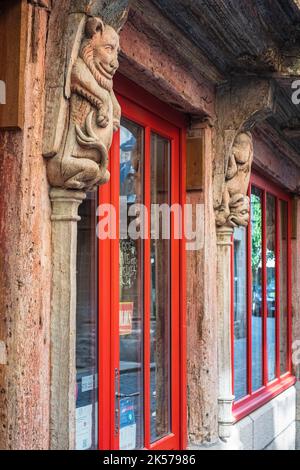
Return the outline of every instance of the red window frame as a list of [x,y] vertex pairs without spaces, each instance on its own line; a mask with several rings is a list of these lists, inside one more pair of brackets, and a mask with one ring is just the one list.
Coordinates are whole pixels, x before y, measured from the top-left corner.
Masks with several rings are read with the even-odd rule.
[[[99,327],[98,331],[99,343],[99,380],[98,447],[102,450],[118,449],[118,437],[115,433],[115,369],[119,367],[119,342],[118,327],[119,297],[119,239],[113,240],[101,240],[98,245],[99,261],[98,273],[99,311]],[[185,149],[187,121],[183,115],[169,107],[123,76],[117,74],[114,80],[114,88],[124,116],[145,128],[145,166],[144,170],[145,198],[144,204],[148,207],[150,194],[150,138],[152,130],[171,139],[171,147],[175,146],[179,156],[178,166],[173,166],[171,172],[177,174],[179,186],[171,189],[172,204],[175,199],[184,209],[185,199]],[[144,439],[146,448],[150,450],[171,449],[186,449],[187,434],[186,375],[186,312],[185,286],[186,280],[185,271],[185,239],[172,241],[171,252],[175,259],[175,272],[172,271],[172,277],[177,279],[179,289],[171,291],[171,302],[179,308],[178,322],[171,333],[171,342],[177,346],[172,348],[172,360],[175,365],[171,379],[171,390],[175,395],[176,409],[172,410],[172,433],[153,444],[150,443],[150,394],[145,394],[144,412],[145,432]],[[119,152],[120,134],[116,133],[111,147],[109,168],[111,175],[111,180],[99,190],[99,203],[111,203],[116,209],[116,216],[119,221]],[[150,298],[150,266],[145,265],[144,278],[144,318],[145,323],[144,342],[144,363],[148,364],[150,360],[150,335],[149,331],[150,305],[145,299]],[[144,389],[148,391],[150,384],[150,369],[145,366],[144,377]],[[144,262],[150,254],[150,238],[144,241]]]
[[[241,419],[261,406],[294,384],[296,380],[292,373],[292,355],[291,351],[292,331],[292,326],[291,299],[292,299],[291,270],[291,197],[277,186],[255,172],[251,177],[248,194],[251,195],[251,189],[253,185],[262,191],[262,256],[264,268],[262,284],[263,288],[263,315],[262,354],[263,386],[254,392],[252,392],[252,278],[251,255],[251,223],[249,223],[247,230],[247,388],[248,394],[235,402],[233,405],[233,414],[236,421]],[[268,193],[276,197],[276,243],[275,247],[276,255],[275,283],[277,295],[276,296],[275,312],[276,350],[276,378],[269,383],[268,378],[267,330],[266,282],[266,196]],[[288,312],[287,321],[287,372],[282,375],[280,373],[280,339],[279,330],[280,326],[279,295],[280,270],[279,269],[280,252],[279,239],[279,200],[287,201],[288,207],[288,222],[287,235],[288,239],[287,250],[287,286],[288,290],[287,295],[287,308]],[[232,349],[232,387],[234,395],[234,248],[232,245],[231,270],[232,287],[231,304],[231,327]]]

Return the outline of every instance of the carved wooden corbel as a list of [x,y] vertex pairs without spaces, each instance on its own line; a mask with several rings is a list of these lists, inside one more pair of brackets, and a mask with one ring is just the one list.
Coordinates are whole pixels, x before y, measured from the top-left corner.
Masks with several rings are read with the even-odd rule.
[[109,180],[108,163],[108,154],[111,144],[114,130],[118,129],[120,122],[120,108],[113,91],[113,77],[118,67],[119,39],[119,32],[127,17],[129,0],[112,0],[111,2],[86,0],[70,0],[67,11],[62,11],[58,8],[53,8],[49,25],[50,36],[46,64],[46,102],[43,156],[48,159],[47,170],[49,183],[53,187],[77,190],[91,190]]
[[113,91],[113,76],[118,67],[119,38],[118,34],[111,26],[107,25],[98,17],[88,17],[80,22],[77,35],[76,51],[72,51],[64,88],[64,95],[60,104],[61,108],[56,125],[51,130],[48,126],[45,130],[51,133],[46,140],[44,154],[49,160],[47,167],[48,178],[51,186],[68,189],[83,190],[93,190],[96,186],[109,181],[108,162],[108,154],[111,144],[114,130],[119,129],[121,110]]
[[72,449],[76,447],[75,429],[76,413],[76,399],[74,391],[76,387],[76,274],[77,239],[78,208],[86,196],[86,192],[109,180],[108,163],[108,155],[114,132],[120,125],[120,108],[113,91],[113,76],[118,67],[119,38],[118,31],[125,21],[127,12],[127,2],[123,0],[114,0],[107,2],[100,0],[71,0],[67,2],[54,2],[49,20],[46,62],[46,102],[43,155],[47,160],[47,172],[50,185],[50,198],[52,205],[51,225],[52,235],[52,271],[51,316],[50,328],[51,334],[50,433],[50,449]]
[[217,227],[225,226],[233,228],[237,226],[247,226],[249,219],[249,200],[247,193],[253,158],[253,150],[252,137],[250,131],[257,123],[272,114],[274,107],[274,92],[272,82],[268,80],[252,78],[235,78],[234,80],[219,88],[217,95],[216,151],[214,175],[214,205]]

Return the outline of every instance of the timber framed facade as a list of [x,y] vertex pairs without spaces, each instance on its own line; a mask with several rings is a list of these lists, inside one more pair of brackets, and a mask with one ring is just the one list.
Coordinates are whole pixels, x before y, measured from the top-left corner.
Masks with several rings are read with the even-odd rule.
[[[8,100],[0,106],[0,449],[145,449],[152,450],[209,449],[299,449],[300,351],[300,106],[296,89],[300,74],[300,6],[298,0],[248,0],[228,2],[153,0],[17,0],[0,2],[1,49],[0,54],[0,83],[4,83]],[[156,204],[175,209],[167,213],[168,237],[152,236],[154,218],[159,224],[163,216],[151,210]],[[188,227],[199,243],[191,244]],[[11,22],[17,32],[12,39]]]

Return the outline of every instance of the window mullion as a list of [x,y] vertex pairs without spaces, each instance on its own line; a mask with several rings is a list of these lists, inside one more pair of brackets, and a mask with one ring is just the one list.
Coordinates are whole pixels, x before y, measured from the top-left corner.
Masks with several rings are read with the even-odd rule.
[[147,209],[148,219],[147,230],[148,232],[144,241],[144,437],[145,441],[144,444],[146,448],[150,448],[151,438],[151,434],[150,425],[151,427],[150,410],[151,399],[150,392],[150,310],[151,288],[151,265],[150,254],[151,250],[150,241],[151,219],[151,129],[147,125],[145,131],[144,171],[143,177],[144,185],[144,203]]
[[268,382],[268,357],[267,318],[267,237],[266,214],[266,192],[264,189],[263,193],[262,208],[262,279],[263,313],[263,327],[262,342],[263,376],[263,385],[266,386]]
[[[248,394],[251,395],[252,393],[252,241],[251,218],[247,230],[247,270],[248,274],[247,279],[247,294],[248,298],[247,313],[247,362],[248,386]],[[249,197],[251,200],[251,184],[249,190]]]
[[[120,390],[117,390],[116,373],[119,374],[120,370],[120,355],[119,332],[119,243],[119,236],[110,239],[110,256],[111,294],[110,301],[111,309],[110,330],[111,346],[110,359],[112,366],[110,372],[110,379],[111,387],[110,391],[111,397],[111,417],[113,424],[111,431],[111,449],[119,449],[119,416],[116,412],[117,406],[117,394]],[[110,163],[110,202],[115,209],[117,234],[119,233],[120,198],[119,200],[120,188],[120,129],[114,139],[112,149],[112,157]]]
[[276,238],[275,243],[275,312],[276,318],[275,322],[276,340],[276,377],[279,378],[280,376],[280,305],[281,301],[280,294],[280,206],[278,196],[276,199],[276,207],[275,230],[275,234]]
[[292,262],[291,239],[291,216],[292,218],[291,209],[291,202],[289,199],[288,204],[288,218],[287,241],[287,254],[288,258],[287,267],[287,299],[288,311],[287,309],[288,334],[287,343],[288,347],[287,358],[288,363],[287,365],[287,369],[291,374],[292,370]]

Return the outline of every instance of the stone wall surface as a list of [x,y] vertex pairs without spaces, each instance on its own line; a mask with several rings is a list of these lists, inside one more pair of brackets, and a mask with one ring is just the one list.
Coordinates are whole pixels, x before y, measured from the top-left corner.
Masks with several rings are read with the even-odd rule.
[[200,450],[299,450],[299,424],[295,420],[295,406],[296,394],[295,387],[291,387],[266,404],[262,406],[235,424],[232,430],[232,438],[226,443],[221,441],[208,445],[207,443],[200,445],[190,445],[189,449]]
[[293,386],[277,397],[255,411],[247,417],[236,424],[237,430],[244,450],[256,450],[269,449],[284,450],[295,449],[295,402],[296,394]]
[[0,449],[45,449],[49,446],[49,329],[51,270],[50,231],[50,205],[45,165],[42,156],[42,143],[44,104],[45,48],[47,32],[48,12],[44,7],[28,5],[28,26],[25,80],[25,118],[23,130],[7,131],[0,130],[0,186],[1,190],[0,209],[0,339],[6,350],[5,363],[0,365]]

